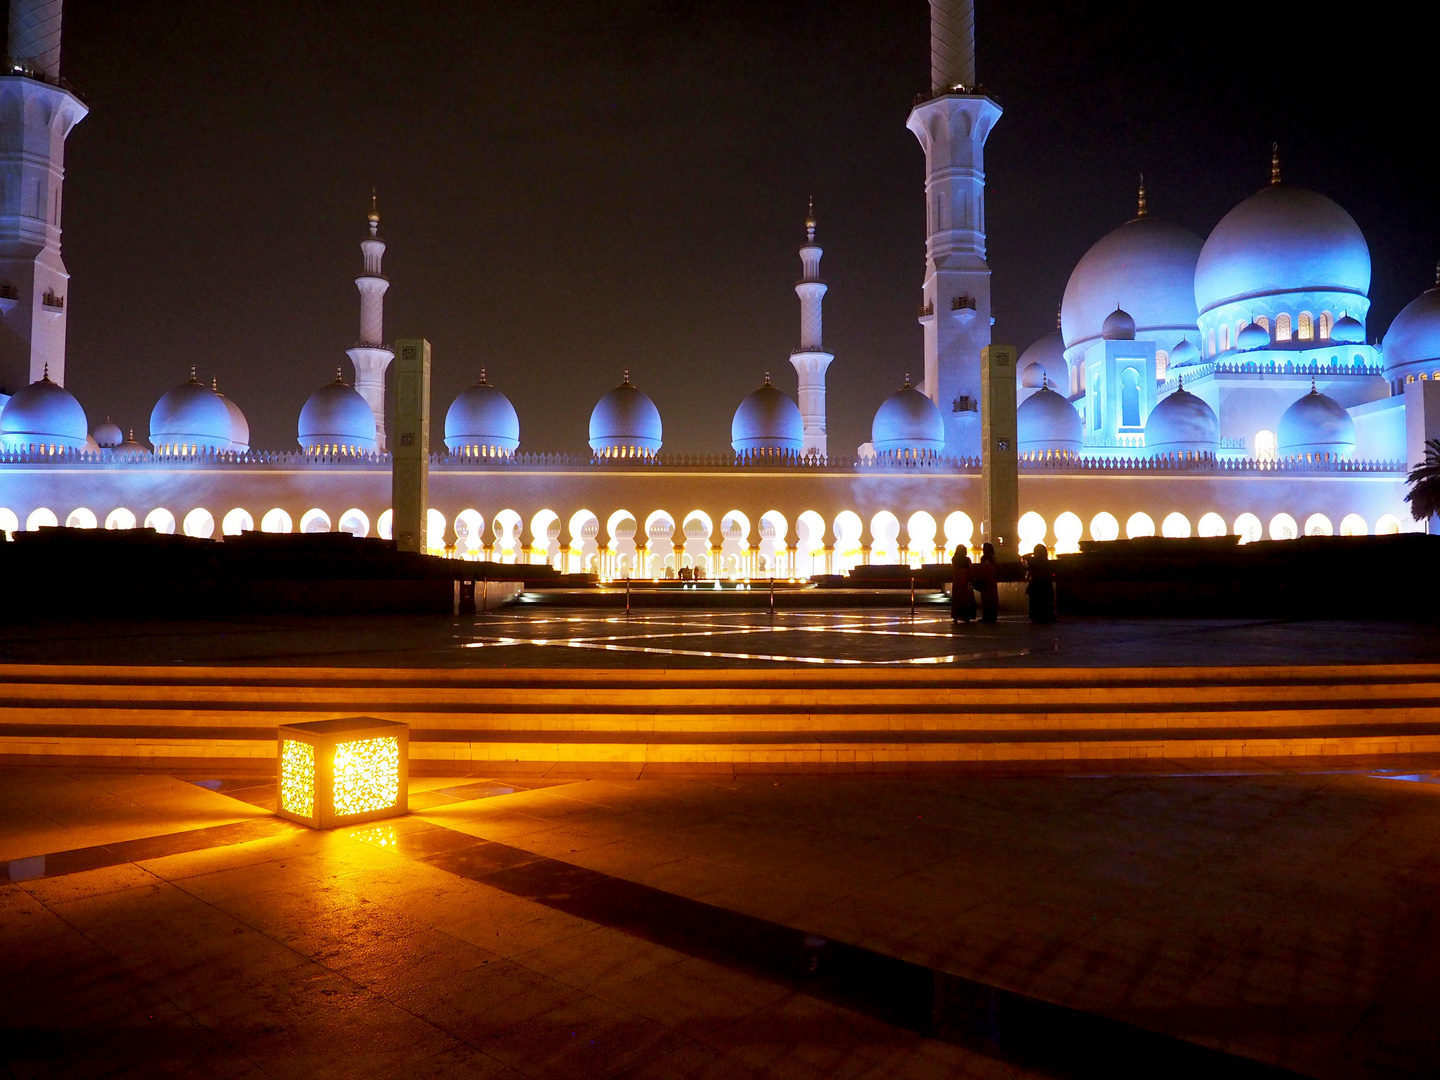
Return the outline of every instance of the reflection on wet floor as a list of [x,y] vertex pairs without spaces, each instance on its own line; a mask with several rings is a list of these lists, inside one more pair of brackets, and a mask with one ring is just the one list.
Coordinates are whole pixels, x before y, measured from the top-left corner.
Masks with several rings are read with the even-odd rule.
[[[475,639],[462,645],[469,649],[501,649],[520,645],[685,657],[830,665],[907,665],[952,663],[1028,656],[1034,648],[996,648],[987,628],[974,623],[958,630],[948,616],[931,612],[844,612],[782,613],[672,611],[663,613],[537,615],[525,612],[493,614],[473,627]],[[956,649],[957,641],[973,648]]]

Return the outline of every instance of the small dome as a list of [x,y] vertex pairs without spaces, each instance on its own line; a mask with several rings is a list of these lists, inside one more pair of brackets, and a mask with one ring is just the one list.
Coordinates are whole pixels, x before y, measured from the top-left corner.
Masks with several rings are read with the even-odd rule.
[[1195,364],[1201,360],[1201,355],[1197,347],[1189,339],[1180,339],[1169,351],[1169,368],[1179,368]]
[[914,452],[921,454],[938,454],[944,447],[944,423],[939,410],[931,399],[912,387],[907,376],[904,386],[881,403],[872,423],[872,444],[877,454]]
[[744,398],[735,412],[732,422],[732,448],[738,453],[757,451],[776,453],[800,454],[803,442],[803,421],[797,404],[788,396],[773,386],[767,374],[764,384]]
[[119,446],[124,442],[125,438],[123,431],[108,418],[105,422],[96,427],[92,435],[100,448],[114,448]]
[[1360,321],[1347,314],[1343,314],[1332,326],[1330,337],[1333,342],[1348,344],[1363,344],[1365,336],[1364,326]]
[[1083,425],[1078,413],[1072,404],[1059,394],[1045,386],[1020,404],[1017,413],[1017,445],[1021,453],[1055,450],[1079,451],[1082,447]]
[[1197,327],[1194,286],[1195,268],[1201,248],[1201,238],[1188,230],[1147,215],[1134,218],[1098,240],[1077,263],[1068,280],[1063,297],[1061,320],[1066,350],[1083,349],[1101,337],[1104,320],[1119,303],[1134,317],[1137,333],[1163,341]]
[[593,452],[603,456],[632,456],[649,457],[659,452],[662,444],[662,424],[658,409],[647,395],[630,384],[627,370],[621,384],[602,397],[592,412],[589,424],[589,443]]
[[459,394],[450,405],[445,421],[445,445],[451,452],[487,456],[509,456],[518,449],[520,430],[518,415],[513,405],[505,394],[489,384],[482,368],[480,381]]
[[1217,450],[1219,439],[1219,421],[1213,409],[1200,397],[1184,390],[1182,384],[1178,389],[1160,400],[1152,410],[1145,424],[1145,450],[1151,456],[1179,452],[1189,452],[1213,456]]
[[230,417],[230,431],[231,449],[237,452],[244,452],[249,450],[250,436],[248,422],[241,409],[230,399],[223,394],[219,393],[212,383],[212,389],[225,405]]
[[[192,453],[192,449],[225,451],[233,449],[232,437],[233,427],[232,414],[218,394],[198,382],[192,369],[190,380],[166,392],[153,408],[150,420],[150,440],[160,453]],[[167,446],[175,449],[166,451]]]
[[1328,396],[1318,392],[1312,384],[1312,390],[1292,404],[1280,418],[1277,435],[1278,451],[1282,458],[1298,455],[1329,453],[1342,459],[1353,456],[1356,438],[1354,421],[1344,407]]
[[338,371],[335,381],[319,389],[308,398],[301,410],[297,427],[299,445],[306,453],[374,453],[377,448],[377,427],[371,407],[354,388],[345,383]]
[[1249,322],[1237,333],[1236,344],[1238,349],[1244,351],[1270,347],[1271,341],[1269,333],[1254,322]]
[[1051,387],[1068,388],[1070,380],[1069,369],[1064,356],[1064,344],[1061,334],[1058,330],[1036,340],[1021,354],[1016,365],[1021,387],[1034,388],[1041,387],[1047,379]]
[[1411,366],[1429,371],[1440,361],[1440,283],[1409,302],[1396,316],[1384,337],[1382,353],[1387,375],[1391,378],[1407,373]]
[[7,449],[24,450],[31,446],[55,447],[74,450],[84,450],[88,436],[88,422],[78,401],[62,387],[50,381],[47,375],[37,382],[24,387],[11,397],[0,414],[0,441]]
[[1132,316],[1121,308],[1117,308],[1103,320],[1101,337],[1106,340],[1134,340],[1136,331],[1136,323]]
[[1365,298],[1371,279],[1371,261],[1366,240],[1352,217],[1328,197],[1294,185],[1274,183],[1237,205],[1215,226],[1201,250],[1195,273],[1195,299],[1201,314],[1220,306],[1252,298],[1269,298],[1276,294],[1313,291],[1350,293]]

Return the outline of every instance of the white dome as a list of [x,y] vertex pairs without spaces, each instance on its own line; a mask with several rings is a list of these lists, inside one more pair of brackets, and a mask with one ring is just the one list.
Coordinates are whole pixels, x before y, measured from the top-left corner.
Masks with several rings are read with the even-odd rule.
[[1190,340],[1181,338],[1169,351],[1169,368],[1179,368],[1194,364],[1201,360],[1201,354],[1197,347]]
[[652,456],[661,450],[663,430],[659,411],[648,396],[630,384],[627,370],[621,384],[602,397],[592,412],[589,424],[589,445],[594,453],[606,456]]
[[445,445],[453,453],[461,452],[484,455],[512,455],[519,446],[520,425],[517,412],[506,395],[488,383],[483,369],[480,381],[458,395],[448,409],[445,420]]
[[230,431],[231,449],[238,452],[249,451],[250,434],[247,420],[240,408],[229,398],[215,390],[217,395],[225,405],[230,417]]
[[876,412],[872,425],[872,444],[877,454],[913,452],[923,454],[938,454],[944,447],[944,423],[939,410],[931,399],[911,386],[907,377],[904,386],[885,400]]
[[336,380],[313,393],[307,400],[301,410],[297,427],[297,442],[306,453],[374,453],[378,445],[375,417],[368,403],[355,389],[344,383],[338,372]]
[[190,453],[191,446],[203,450],[227,451],[235,448],[232,441],[233,421],[230,410],[218,394],[198,382],[192,369],[190,380],[166,392],[153,408],[150,420],[150,441],[162,454],[167,446],[174,448],[173,453]]
[[1254,322],[1248,322],[1238,333],[1236,339],[1237,348],[1243,351],[1264,348],[1268,348],[1271,344],[1270,334]]
[[1348,412],[1335,400],[1317,391],[1312,384],[1312,390],[1292,404],[1280,418],[1277,434],[1278,450],[1281,458],[1296,455],[1329,453],[1340,458],[1352,457],[1355,449],[1355,424]]
[[1197,317],[1194,293],[1195,266],[1201,250],[1201,239],[1187,229],[1144,215],[1125,223],[1096,242],[1074,267],[1065,289],[1061,314],[1062,331],[1067,355],[1073,360],[1077,353],[1100,338],[1105,320],[1119,304],[1133,316],[1136,334],[1167,341],[1179,333],[1195,333]]
[[788,396],[773,386],[767,376],[764,384],[744,398],[735,412],[732,422],[732,448],[738,453],[757,451],[775,453],[800,454],[803,443],[803,421],[797,404]]
[[1044,387],[1020,404],[1017,411],[1017,445],[1021,453],[1055,450],[1078,451],[1082,448],[1083,426],[1078,413],[1071,403],[1050,388]]
[[1382,353],[1387,377],[1394,378],[1415,370],[1429,371],[1440,366],[1440,283],[1408,303],[1396,316],[1384,337]]
[[1202,398],[1183,389],[1183,384],[1179,389],[1161,399],[1151,411],[1145,425],[1145,447],[1147,454],[1154,455],[1185,452],[1213,455],[1219,447],[1219,423],[1215,412]]
[[105,422],[97,426],[93,433],[94,440],[100,448],[114,448],[119,446],[126,440],[123,431],[108,418]]
[[68,391],[49,380],[47,375],[37,382],[24,387],[9,399],[0,415],[0,441],[7,449],[24,450],[32,446],[83,450],[88,438],[88,422],[80,404]]
[[1040,387],[1045,379],[1050,386],[1068,389],[1070,383],[1068,366],[1065,360],[1063,338],[1058,330],[1036,340],[1021,354],[1016,366],[1021,385],[1027,387]]
[[1277,294],[1304,292],[1347,293],[1363,300],[1367,295],[1371,277],[1370,253],[1363,235],[1351,215],[1329,198],[1300,187],[1276,182],[1244,201],[1222,218],[1202,247],[1195,274],[1195,300],[1201,314],[1215,308],[1253,298],[1269,298]]
[[1348,344],[1363,344],[1365,339],[1365,328],[1361,322],[1348,314],[1343,314],[1331,327],[1330,338],[1333,342]]

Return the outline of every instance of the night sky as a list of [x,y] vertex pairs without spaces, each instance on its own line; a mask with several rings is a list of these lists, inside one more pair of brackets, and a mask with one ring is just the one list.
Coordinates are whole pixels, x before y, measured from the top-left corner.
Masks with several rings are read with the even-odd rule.
[[[923,156],[904,119],[929,77],[926,0],[801,2],[302,3],[69,0],[61,67],[93,110],[68,140],[64,252],[71,276],[67,381],[95,424],[107,416],[144,438],[153,401],[195,366],[246,410],[256,448],[295,448],[295,419],[307,394],[331,378],[357,333],[359,248],[371,186],[379,188],[387,259],[386,337],[427,336],[434,346],[435,444],[450,400],[486,367],[520,412],[523,450],[584,450],[589,410],[626,367],[662,410],[667,451],[723,452],[734,407],[769,372],[793,394],[789,351],[798,344],[797,258],[807,195],[814,194],[824,250],[831,451],[853,454],[882,398],[923,365],[917,321],[924,253]],[[1069,270],[1093,241],[1134,214],[1136,174],[1146,173],[1151,212],[1201,233],[1267,181],[1271,140],[1280,141],[1285,177],[1335,197],[1365,230],[1375,264],[1371,336],[1432,281],[1440,224],[1433,153],[1433,38],[1411,6],[1374,4],[1343,26],[1316,4],[1174,5],[1161,23],[1155,4],[1059,5],[979,1],[979,77],[1005,111],[987,146],[988,219],[997,339],[1024,346],[1051,328]]]

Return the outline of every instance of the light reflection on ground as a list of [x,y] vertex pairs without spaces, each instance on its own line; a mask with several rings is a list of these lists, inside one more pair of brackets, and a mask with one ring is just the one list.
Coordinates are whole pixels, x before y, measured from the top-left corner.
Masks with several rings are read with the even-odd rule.
[[465,643],[468,649],[502,649],[519,645],[686,657],[828,665],[909,665],[944,664],[1030,655],[1032,648],[998,648],[992,628],[973,625],[957,631],[947,614],[867,611],[759,614],[752,612],[671,611],[624,614],[583,613],[546,615],[512,612],[494,613],[474,626],[475,640]]

